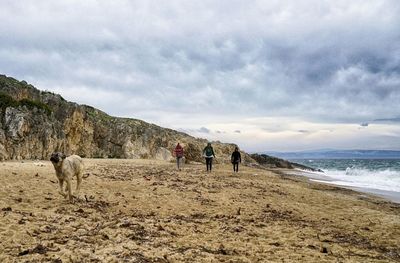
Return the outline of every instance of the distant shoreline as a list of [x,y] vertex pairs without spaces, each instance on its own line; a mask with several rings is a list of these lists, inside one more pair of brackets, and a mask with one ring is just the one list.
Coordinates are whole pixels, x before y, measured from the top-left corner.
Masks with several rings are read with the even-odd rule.
[[394,158],[388,157],[360,157],[338,158],[320,157],[318,158],[293,158],[287,159],[288,161],[305,160],[344,160],[400,160],[400,157],[392,157]]
[[263,153],[269,155],[289,160],[296,160],[319,159],[377,159],[381,160],[388,159],[400,159],[400,150],[315,150],[313,151],[309,151],[287,152],[277,152],[273,151],[265,152]]

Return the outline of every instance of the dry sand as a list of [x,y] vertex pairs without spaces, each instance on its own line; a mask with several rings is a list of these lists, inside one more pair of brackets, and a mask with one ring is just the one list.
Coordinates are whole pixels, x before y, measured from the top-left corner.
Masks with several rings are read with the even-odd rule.
[[80,194],[72,205],[58,193],[58,183],[51,163],[46,161],[0,162],[0,262],[400,262],[400,205],[374,197],[338,187],[309,182],[305,178],[284,175],[281,170],[270,171],[240,166],[241,171],[234,176],[229,165],[217,165],[211,174],[206,173],[203,164],[186,165],[183,171],[176,171],[174,164],[149,160],[85,159],[87,177],[83,182]]

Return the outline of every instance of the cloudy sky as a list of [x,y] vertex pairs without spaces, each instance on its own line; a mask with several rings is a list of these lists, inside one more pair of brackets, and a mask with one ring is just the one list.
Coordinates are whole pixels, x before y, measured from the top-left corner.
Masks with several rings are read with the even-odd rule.
[[354,149],[400,149],[400,1],[396,0],[349,0],[238,1],[234,0],[202,1],[175,0],[163,1],[121,1],[80,0],[62,1],[28,1],[0,0],[0,73],[27,81],[39,89],[53,91],[72,101],[93,106],[115,116],[138,118],[166,127],[182,130],[197,137],[236,143],[247,151],[288,151],[323,148]]

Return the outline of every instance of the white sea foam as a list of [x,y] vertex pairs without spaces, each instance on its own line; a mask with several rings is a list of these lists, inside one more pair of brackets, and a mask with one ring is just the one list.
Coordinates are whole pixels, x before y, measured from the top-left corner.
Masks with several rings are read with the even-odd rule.
[[[325,170],[325,174],[320,175],[329,178],[328,182],[334,184],[346,186],[366,188],[381,190],[387,191],[400,192],[400,171],[390,170],[391,169],[383,170],[377,170],[373,171],[364,169],[347,168],[345,171],[341,170]],[[325,179],[321,177],[321,181]]]

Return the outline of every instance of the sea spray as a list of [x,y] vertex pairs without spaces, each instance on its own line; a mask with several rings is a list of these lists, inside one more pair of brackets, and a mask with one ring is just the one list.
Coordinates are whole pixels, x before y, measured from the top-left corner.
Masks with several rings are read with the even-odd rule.
[[396,159],[385,160],[355,159],[357,160],[345,159],[335,159],[331,160],[327,159],[321,160],[295,160],[296,162],[303,163],[307,165],[322,169],[325,173],[324,174],[314,173],[312,177],[317,180],[329,181],[331,183],[339,185],[364,188],[381,190],[385,191],[400,192],[400,160]]

